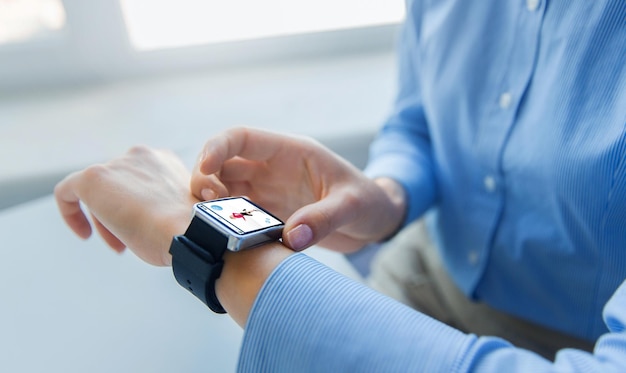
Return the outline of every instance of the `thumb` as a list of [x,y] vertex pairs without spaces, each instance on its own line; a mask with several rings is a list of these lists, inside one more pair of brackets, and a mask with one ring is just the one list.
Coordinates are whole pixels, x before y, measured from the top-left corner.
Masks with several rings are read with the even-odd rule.
[[346,196],[344,192],[341,196],[337,194],[328,196],[321,200],[312,204],[307,205],[297,210],[286,222],[283,234],[283,241],[287,246],[296,251],[300,251],[320,241],[343,225],[354,220],[358,217],[358,212],[361,204],[356,196]]

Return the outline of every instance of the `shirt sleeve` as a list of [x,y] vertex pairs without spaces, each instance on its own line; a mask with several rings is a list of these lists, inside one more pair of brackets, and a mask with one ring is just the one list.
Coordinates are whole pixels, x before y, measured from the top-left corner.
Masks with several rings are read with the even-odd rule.
[[[436,200],[436,189],[429,132],[422,102],[422,96],[418,73],[419,59],[417,43],[419,25],[414,15],[421,12],[409,10],[399,38],[398,53],[398,90],[392,112],[370,147],[369,161],[364,172],[371,178],[389,177],[400,183],[405,190],[408,200],[408,208],[404,226],[422,215]],[[416,6],[414,2],[409,2],[409,7]]]
[[551,362],[529,351],[518,349],[498,338],[468,335],[434,320],[368,288],[336,272],[300,252],[291,256],[280,264],[265,283],[251,311],[244,335],[238,368],[239,372],[336,372],[347,371],[370,372],[393,371],[432,372],[522,372],[533,371],[602,372],[625,371],[626,365],[626,284],[622,286],[605,308],[605,320],[611,332],[599,339],[594,355],[576,350],[562,350],[557,356],[555,362]]

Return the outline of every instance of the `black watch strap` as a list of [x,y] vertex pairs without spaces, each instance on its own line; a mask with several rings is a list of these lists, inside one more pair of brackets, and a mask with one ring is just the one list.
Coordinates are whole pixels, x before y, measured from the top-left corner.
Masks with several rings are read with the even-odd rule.
[[172,263],[174,275],[178,283],[202,301],[213,311],[217,313],[226,313],[215,294],[215,282],[221,273],[223,265],[223,255],[227,246],[228,238],[220,233],[196,216],[194,216],[190,225],[184,235],[174,236],[169,251],[172,256]]

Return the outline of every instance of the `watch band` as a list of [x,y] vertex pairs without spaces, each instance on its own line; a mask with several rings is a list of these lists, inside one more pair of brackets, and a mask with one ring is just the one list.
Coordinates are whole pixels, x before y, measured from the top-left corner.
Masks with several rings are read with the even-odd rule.
[[219,301],[215,292],[215,282],[220,275],[223,267],[223,255],[226,249],[228,238],[194,215],[190,225],[184,235],[174,236],[169,251],[172,256],[172,263],[174,275],[178,283],[202,301],[213,311],[217,313],[226,313]]

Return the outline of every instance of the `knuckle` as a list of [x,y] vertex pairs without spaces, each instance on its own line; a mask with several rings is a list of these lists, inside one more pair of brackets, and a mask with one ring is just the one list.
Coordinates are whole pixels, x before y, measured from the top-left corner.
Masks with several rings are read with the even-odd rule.
[[65,189],[65,183],[62,181],[61,181],[54,186],[53,190],[53,194],[56,196],[60,196]]
[[130,155],[141,155],[151,153],[152,149],[145,145],[135,145],[130,148],[129,149],[127,153]]
[[229,129],[228,132],[234,133],[243,132],[247,132],[251,129],[249,127],[242,125],[238,125]]
[[248,137],[251,131],[252,130],[248,127],[244,126],[235,126],[225,131],[226,138],[232,139],[239,138],[244,138]]
[[91,179],[98,179],[102,177],[106,174],[107,170],[106,166],[102,164],[96,164],[89,166],[83,170],[82,174],[84,178]]
[[348,210],[357,212],[361,209],[363,202],[360,191],[361,190],[352,188],[344,192],[343,200],[345,205]]
[[313,149],[323,147],[322,143],[318,140],[314,138],[307,136],[294,136],[293,138],[297,141],[304,147],[305,147],[309,149]]

